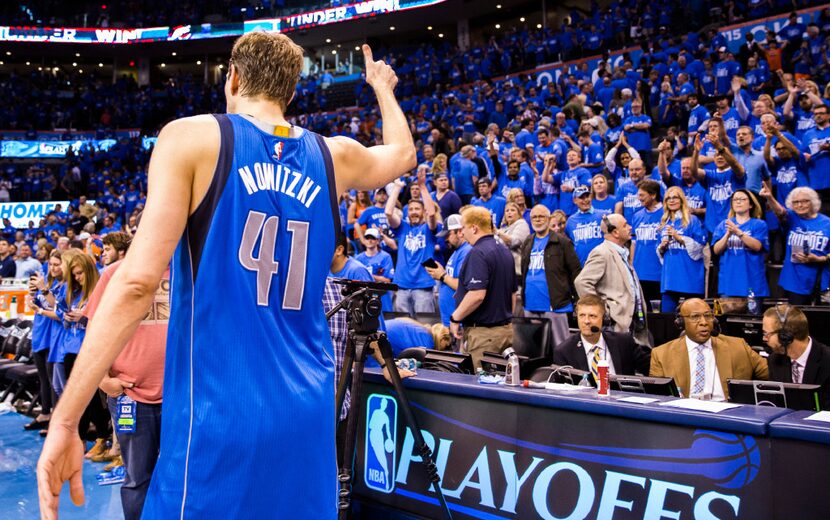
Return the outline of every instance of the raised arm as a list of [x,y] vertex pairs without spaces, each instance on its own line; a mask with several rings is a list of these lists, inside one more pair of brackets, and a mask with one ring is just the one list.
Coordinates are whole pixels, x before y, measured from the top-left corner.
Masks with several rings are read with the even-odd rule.
[[695,138],[693,147],[693,151],[691,159],[691,168],[697,179],[701,181],[705,179],[705,170],[699,168],[699,158],[700,152],[702,148],[702,144],[699,133],[695,135]]
[[429,191],[426,185],[426,172],[419,172],[417,181],[420,186],[421,195],[424,206],[426,221],[430,230],[434,231],[437,226],[437,218],[435,204]]
[[337,181],[337,192],[341,193],[350,189],[369,190],[385,185],[416,166],[416,153],[411,133],[405,117],[393,93],[398,79],[393,69],[383,61],[374,61],[370,46],[363,44],[363,50],[366,68],[366,81],[374,89],[380,109],[383,125],[382,131],[384,144],[367,148],[351,138],[340,136],[326,139],[332,154]]
[[396,205],[402,186],[402,181],[396,180],[394,183],[390,193],[384,211],[389,225],[393,230],[399,227],[401,223],[401,217],[396,210]]

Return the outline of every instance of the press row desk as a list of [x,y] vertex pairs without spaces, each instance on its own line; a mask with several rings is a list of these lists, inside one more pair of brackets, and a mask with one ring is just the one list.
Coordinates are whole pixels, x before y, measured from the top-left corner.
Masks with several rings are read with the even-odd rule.
[[[830,471],[830,425],[802,420],[808,413],[768,407],[745,406],[716,413],[677,409],[660,405],[676,398],[653,396],[658,402],[647,404],[619,402],[618,397],[644,395],[616,392],[609,398],[598,398],[594,392],[570,393],[480,384],[475,376],[421,370],[416,377],[405,380],[408,398],[435,456],[445,493],[455,518],[648,518],[672,517],[687,518],[830,518],[830,493],[803,493],[805,480],[826,484]],[[400,406],[388,397],[395,394],[377,370],[367,370],[359,418],[354,490],[360,501],[427,518],[443,517],[405,423]],[[394,432],[393,444],[387,442],[389,430]]]

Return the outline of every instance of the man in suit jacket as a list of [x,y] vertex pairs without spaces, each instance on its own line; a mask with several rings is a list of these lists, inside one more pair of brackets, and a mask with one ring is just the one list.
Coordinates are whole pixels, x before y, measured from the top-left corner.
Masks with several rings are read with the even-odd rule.
[[629,261],[629,250],[624,246],[631,239],[631,227],[623,216],[618,214],[612,214],[602,219],[601,228],[606,241],[592,250],[581,271],[575,280],[575,289],[580,297],[587,295],[597,295],[606,301],[615,332],[626,333],[633,332],[635,340],[640,345],[652,346],[646,323],[646,301],[637,275]]
[[820,398],[822,409],[830,409],[830,348],[816,341],[810,336],[807,318],[799,308],[784,304],[769,309],[764,313],[763,322],[764,340],[772,351],[769,360],[770,380],[791,383],[821,385]]
[[637,344],[631,335],[602,330],[603,319],[606,311],[605,302],[596,295],[585,295],[577,303],[576,310],[579,332],[554,347],[553,362],[559,365],[568,365],[581,370],[590,371],[596,379],[596,364],[602,357],[609,360],[609,373],[617,375],[633,375],[637,372],[644,375],[648,375],[650,363],[650,349]]
[[706,398],[714,400],[724,400],[728,398],[727,379],[768,380],[768,370],[767,361],[750,348],[743,339],[715,334],[715,317],[707,303],[700,299],[685,300],[678,310],[678,318],[682,320],[685,332],[681,337],[653,349],[651,355],[651,366],[649,375],[655,377],[673,377],[683,396]]

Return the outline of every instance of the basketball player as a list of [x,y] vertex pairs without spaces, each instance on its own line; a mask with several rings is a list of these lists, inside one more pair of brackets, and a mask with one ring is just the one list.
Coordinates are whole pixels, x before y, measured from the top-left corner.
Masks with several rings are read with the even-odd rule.
[[165,370],[161,453],[144,506],[143,518],[334,518],[336,514],[336,477],[333,354],[321,302],[338,224],[337,194],[350,189],[371,190],[388,183],[415,166],[415,150],[407,122],[393,94],[398,77],[386,63],[373,60],[371,49],[365,44],[366,81],[374,88],[382,115],[384,145],[367,148],[348,138],[325,139],[288,123],[284,117],[302,67],[303,50],[284,35],[255,32],[240,37],[233,47],[225,89],[228,115],[187,117],[170,123],[161,132],[150,162],[148,199],[139,228],[120,270],[114,275],[92,322],[69,384],[54,414],[37,470],[42,517],[56,518],[60,489],[67,479],[74,504],[83,503],[82,446],[76,430],[79,417],[106,371],[147,312],[161,276],[172,257],[171,311]]

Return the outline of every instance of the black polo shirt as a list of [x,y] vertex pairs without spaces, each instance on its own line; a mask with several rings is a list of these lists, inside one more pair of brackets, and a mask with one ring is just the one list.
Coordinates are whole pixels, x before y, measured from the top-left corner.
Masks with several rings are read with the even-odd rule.
[[456,308],[468,291],[485,289],[487,291],[485,299],[478,308],[462,320],[464,326],[495,326],[509,323],[512,318],[512,294],[517,290],[518,282],[515,272],[515,265],[513,257],[508,248],[495,240],[494,235],[487,235],[480,238],[472,247],[460,271],[458,288],[455,294]]

